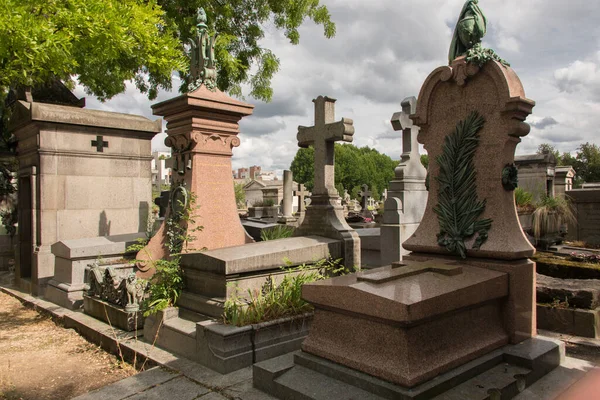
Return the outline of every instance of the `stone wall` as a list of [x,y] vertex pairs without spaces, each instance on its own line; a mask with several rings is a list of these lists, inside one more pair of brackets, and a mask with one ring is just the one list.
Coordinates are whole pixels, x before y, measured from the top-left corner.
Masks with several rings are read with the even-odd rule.
[[568,238],[572,240],[578,240],[586,242],[590,244],[600,244],[600,188],[596,189],[579,189],[566,192],[567,196],[571,199],[577,222],[574,224],[569,225],[569,229]]

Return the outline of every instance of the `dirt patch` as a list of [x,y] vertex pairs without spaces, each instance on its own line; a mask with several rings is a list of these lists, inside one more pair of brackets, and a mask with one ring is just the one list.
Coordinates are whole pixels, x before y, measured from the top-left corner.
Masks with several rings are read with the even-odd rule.
[[136,373],[134,368],[85,340],[73,330],[56,325],[51,319],[23,306],[17,299],[0,292],[0,399],[47,400],[69,399],[130,376]]

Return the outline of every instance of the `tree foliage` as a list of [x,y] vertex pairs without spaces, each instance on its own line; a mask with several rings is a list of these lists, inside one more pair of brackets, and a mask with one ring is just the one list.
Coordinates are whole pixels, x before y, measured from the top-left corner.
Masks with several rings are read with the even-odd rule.
[[9,87],[42,85],[56,78],[70,83],[74,74],[88,92],[104,100],[124,91],[126,81],[133,80],[138,88],[152,98],[156,96],[158,88],[170,89],[172,71],[185,69],[187,63],[172,26],[164,23],[163,12],[154,0],[141,1],[137,0],[3,0],[1,9],[0,29],[3,33],[0,39],[0,88],[4,94]]
[[244,184],[234,182],[234,190],[236,202],[238,208],[245,208],[246,197],[244,189]]
[[326,7],[319,4],[319,0],[113,0],[4,0],[0,7],[0,88],[4,95],[9,87],[42,85],[56,78],[68,83],[74,75],[88,92],[104,100],[124,91],[126,81],[133,80],[139,90],[154,99],[159,88],[170,89],[173,71],[180,71],[183,79],[183,91],[187,90],[189,62],[186,57],[186,43],[196,35],[196,17],[199,6],[207,10],[209,28],[219,34],[215,50],[219,72],[218,85],[221,90],[241,96],[241,84],[248,83],[251,89],[250,96],[267,101],[272,98],[271,79],[279,68],[279,61],[273,52],[259,45],[259,40],[263,38],[265,26],[272,24],[281,29],[292,43],[297,44],[300,37],[298,29],[307,18],[323,26],[325,36],[329,38],[335,35],[335,26]]
[[[299,28],[306,19],[323,26],[325,37],[330,38],[335,35],[336,28],[330,17],[328,9],[317,0],[157,0],[165,11],[167,24],[176,31],[181,42],[185,43],[196,34],[196,10],[202,6],[207,12],[209,29],[218,33],[215,49],[218,73],[218,87],[222,90],[238,96],[242,94],[242,84],[250,83],[250,96],[260,100],[270,101],[272,97],[271,79],[278,70],[280,65],[278,58],[271,50],[260,46],[259,41],[265,36],[265,26],[273,24],[277,29],[281,29],[292,44],[298,44],[300,39]],[[190,81],[184,73],[184,91]]]
[[547,143],[543,143],[539,145],[537,150],[537,154],[548,154],[548,153],[553,155],[556,161],[557,165],[562,165],[561,163],[561,159],[559,151],[553,146]]
[[[388,188],[389,181],[394,178],[394,168],[398,165],[390,157],[368,147],[359,148],[349,144],[345,145],[335,144],[335,175],[336,189],[346,189],[355,199],[363,184],[367,184],[373,196],[377,201],[384,189]],[[314,185],[314,149],[310,147],[299,149],[292,163],[290,168],[294,175],[294,180],[305,185],[310,192]]]
[[545,143],[541,144],[538,148],[538,153],[550,152],[555,155],[558,166],[572,166],[576,172],[575,182],[575,186],[579,186],[584,182],[600,182],[600,146],[587,142],[578,147],[574,155],[568,152],[564,152],[561,156],[558,151],[552,145]]

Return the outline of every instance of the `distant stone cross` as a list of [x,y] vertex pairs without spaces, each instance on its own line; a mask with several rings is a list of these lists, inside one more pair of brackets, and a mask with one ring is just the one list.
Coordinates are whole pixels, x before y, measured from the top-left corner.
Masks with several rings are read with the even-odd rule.
[[410,115],[416,112],[416,107],[417,99],[414,97],[408,97],[401,102],[402,111],[394,113],[391,120],[394,131],[402,131],[402,151],[401,160],[396,170],[396,177],[400,179],[408,177],[415,179],[424,179],[426,171],[420,162],[419,147],[417,138],[420,128],[414,125]]
[[298,185],[298,190],[294,190],[293,195],[299,198],[298,207],[298,213],[303,213],[305,210],[305,197],[309,192],[305,191],[305,187],[302,183]]
[[97,136],[96,140],[92,140],[91,142],[91,146],[96,147],[97,152],[103,152],[105,146],[107,149],[109,145],[108,141],[103,141],[103,136]]
[[365,184],[363,185],[362,186],[362,190],[359,194],[361,195],[361,206],[363,210],[366,210],[367,208],[367,203],[368,199],[372,194],[372,192],[371,192],[366,184]]
[[353,120],[345,118],[338,122],[334,122],[335,118],[335,100],[327,97],[320,96],[312,101],[315,103],[315,125],[312,127],[299,126],[297,138],[299,146],[304,147],[313,146],[315,151],[314,164],[314,184],[313,195],[338,196],[334,181],[334,142],[339,141],[352,142],[354,131]]

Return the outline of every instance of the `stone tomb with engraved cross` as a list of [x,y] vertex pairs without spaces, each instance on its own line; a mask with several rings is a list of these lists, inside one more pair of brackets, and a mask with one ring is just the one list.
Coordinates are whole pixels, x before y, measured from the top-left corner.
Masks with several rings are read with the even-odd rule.
[[76,300],[81,301],[84,288],[83,270],[72,271],[70,265],[56,265],[50,246],[60,241],[145,232],[151,204],[151,139],[161,130],[162,120],[152,121],[140,116],[86,109],[84,99],[78,99],[61,84],[49,89],[39,89],[17,99],[9,125],[17,140],[19,225],[16,275],[22,287],[37,295],[47,292],[52,301],[70,309]]
[[520,80],[511,68],[491,60],[480,68],[461,57],[433,71],[423,84],[412,120],[421,128],[418,138],[430,155],[430,192],[422,221],[415,234],[404,243],[413,254],[389,266],[306,284],[302,288],[302,297],[316,308],[309,335],[293,359],[276,359],[254,366],[254,386],[282,398],[326,398],[331,387],[350,398],[414,399],[419,398],[509,398],[560,364],[564,351],[564,343],[536,337],[535,306],[535,264],[527,258],[535,254],[519,225],[512,190],[502,185],[503,168],[513,163],[516,144],[530,131],[525,121],[535,103],[526,98]]
[[315,109],[315,125],[311,127],[299,126],[297,138],[299,147],[314,146],[314,186],[311,198],[311,203],[307,206],[304,220],[293,235],[298,236],[317,235],[342,240],[344,245],[344,262],[347,267],[360,266],[360,240],[357,233],[346,223],[343,213],[340,196],[335,188],[335,177],[334,164],[335,158],[334,145],[336,141],[352,142],[354,131],[352,119],[343,118],[335,123],[335,99],[321,96],[313,100]]

